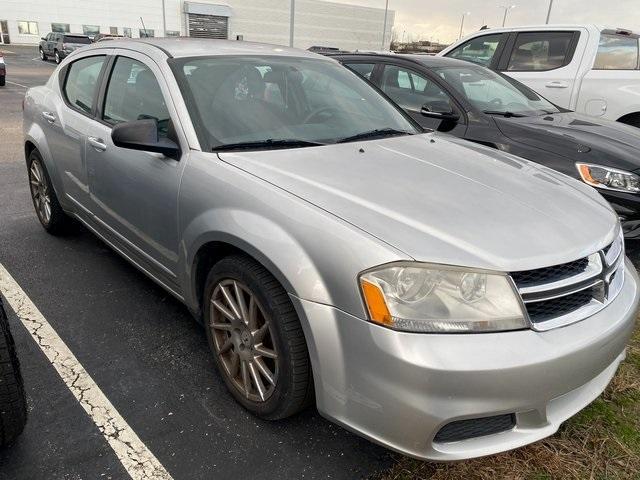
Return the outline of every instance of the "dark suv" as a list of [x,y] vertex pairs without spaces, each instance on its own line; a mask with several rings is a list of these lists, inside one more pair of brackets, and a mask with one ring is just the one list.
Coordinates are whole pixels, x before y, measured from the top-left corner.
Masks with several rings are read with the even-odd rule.
[[42,37],[39,46],[39,53],[41,60],[46,61],[49,56],[53,56],[57,64],[60,63],[65,57],[78,48],[92,43],[90,38],[86,35],[80,34],[61,33],[51,32],[46,37]]

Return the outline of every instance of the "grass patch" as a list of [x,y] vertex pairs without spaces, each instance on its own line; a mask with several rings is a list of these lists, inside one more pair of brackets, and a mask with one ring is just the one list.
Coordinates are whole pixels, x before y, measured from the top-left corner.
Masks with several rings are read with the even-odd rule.
[[398,455],[395,465],[389,470],[375,477],[376,480],[463,480],[482,479],[537,480],[577,479],[602,480],[640,480],[640,327],[637,327],[630,344],[627,358],[604,393],[584,410],[566,422],[554,436],[517,450],[479,459],[447,464],[418,461]]

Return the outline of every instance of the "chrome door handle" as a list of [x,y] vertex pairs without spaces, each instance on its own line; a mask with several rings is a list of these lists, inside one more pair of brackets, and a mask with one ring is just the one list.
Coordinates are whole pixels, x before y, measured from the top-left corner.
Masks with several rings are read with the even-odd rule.
[[96,150],[101,152],[106,150],[107,147],[105,143],[103,143],[103,140],[99,138],[91,136],[87,138],[88,143]]
[[564,82],[558,81],[552,81],[545,84],[547,85],[544,85],[548,88],[568,88],[568,84]]
[[45,111],[43,113],[42,111],[42,116],[48,123],[53,124],[56,120],[56,116],[54,113]]

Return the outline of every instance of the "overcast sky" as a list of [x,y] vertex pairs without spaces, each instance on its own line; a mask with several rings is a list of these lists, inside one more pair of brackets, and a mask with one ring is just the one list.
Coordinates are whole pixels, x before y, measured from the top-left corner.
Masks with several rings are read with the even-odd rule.
[[[491,26],[501,26],[504,10],[498,6],[517,4],[508,14],[506,25],[521,25],[544,24],[550,0],[389,0],[389,9],[396,11],[395,24],[399,39],[406,30],[405,39],[411,34],[414,40],[438,40],[449,43],[457,39],[463,12],[471,12],[465,19],[464,32],[468,34],[478,29],[484,24]],[[633,29],[640,29],[640,0],[554,0],[550,23],[592,23],[614,27],[623,27]],[[343,3],[349,3],[384,8],[386,0],[331,0]]]

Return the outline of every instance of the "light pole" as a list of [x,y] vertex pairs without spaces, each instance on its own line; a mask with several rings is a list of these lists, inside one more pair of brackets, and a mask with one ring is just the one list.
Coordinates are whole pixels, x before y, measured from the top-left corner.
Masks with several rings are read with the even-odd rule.
[[516,7],[516,5],[512,5],[508,6],[500,6],[499,8],[505,9],[504,10],[504,14],[502,24],[503,28],[505,25],[507,14],[508,11]]
[[384,22],[383,29],[381,46],[381,50],[384,50],[385,46],[385,42],[386,30],[387,22],[388,8],[389,0],[386,0],[384,16]]
[[289,46],[293,48],[294,38],[294,31],[295,9],[295,0],[291,0],[290,9],[290,33]]
[[463,29],[465,17],[471,14],[471,12],[464,12],[462,15],[461,19],[461,23],[459,35],[458,39],[462,38]]
[[165,4],[165,0],[162,0],[162,10],[163,28],[163,36],[167,37],[166,36],[166,15]]
[[550,0],[549,4],[548,11],[545,24],[549,24],[550,16],[552,10],[553,4],[553,0]]

